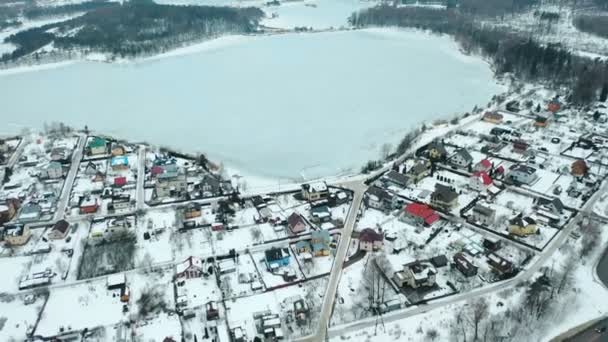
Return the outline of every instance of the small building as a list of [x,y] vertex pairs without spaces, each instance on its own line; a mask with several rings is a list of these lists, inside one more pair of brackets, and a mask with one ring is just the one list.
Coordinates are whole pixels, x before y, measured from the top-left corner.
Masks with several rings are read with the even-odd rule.
[[448,258],[443,254],[432,257],[429,261],[435,268],[445,267],[448,263]]
[[502,244],[501,240],[495,237],[492,237],[488,236],[486,237],[485,237],[482,243],[483,247],[490,251],[497,251],[502,245]]
[[463,148],[459,148],[449,159],[448,162],[452,165],[462,168],[467,168],[472,164],[473,160],[473,158],[467,150]]
[[306,302],[301,297],[293,302],[293,310],[296,321],[296,323],[300,326],[301,326],[307,323],[310,309]]
[[471,175],[469,184],[470,188],[476,191],[480,192],[485,191],[493,185],[493,181],[491,177],[484,171],[476,171]]
[[369,252],[373,252],[382,249],[384,241],[384,237],[381,233],[377,232],[373,229],[369,228],[365,228],[360,232],[359,237],[359,249]]
[[57,179],[63,177],[64,173],[64,171],[63,167],[61,163],[56,161],[51,161],[46,167],[41,170],[40,174],[40,178],[45,179]]
[[278,248],[274,247],[265,251],[265,261],[267,265],[268,269],[272,270],[281,267],[288,266],[290,262],[290,254],[288,248]]
[[550,119],[550,114],[546,113],[540,113],[535,116],[535,120],[534,125],[536,127],[547,127],[549,123]]
[[539,209],[548,211],[554,215],[558,216],[562,214],[564,210],[564,204],[559,198],[555,198],[549,199],[542,197],[537,197],[535,200],[535,204]]
[[48,238],[52,240],[57,240],[64,239],[67,235],[69,231],[69,227],[70,225],[67,221],[62,219],[62,220],[57,221],[53,226],[48,234]]
[[314,256],[328,256],[330,253],[331,236],[328,230],[322,229],[312,231],[311,236],[311,242],[312,252]]
[[97,174],[101,170],[98,170],[98,165],[95,163],[91,161],[89,161],[86,166],[84,172],[85,175],[89,176],[93,176]]
[[500,276],[508,275],[513,273],[515,269],[513,263],[505,259],[494,253],[489,253],[487,256],[487,263],[491,266],[492,270]]
[[126,275],[123,273],[117,273],[109,275],[108,275],[106,279],[106,288],[109,290],[115,290],[120,289],[126,287]]
[[116,171],[119,170],[125,170],[129,169],[129,161],[127,157],[125,156],[114,156],[116,157],[112,157],[110,163],[112,170]]
[[90,197],[86,197],[82,198],[79,207],[80,214],[91,214],[97,212],[99,205],[97,199],[89,196]]
[[63,162],[67,162],[69,158],[71,153],[70,152],[67,148],[63,147],[56,147],[51,150],[50,156],[52,161]]
[[409,175],[411,182],[416,184],[421,180],[429,175],[431,171],[431,165],[430,161],[423,159],[419,159],[414,162],[414,164],[407,173]]
[[444,145],[441,141],[435,140],[427,145],[427,151],[429,159],[437,161],[444,160],[447,156],[447,150],[446,150]]
[[307,224],[303,217],[298,213],[297,212],[293,212],[288,218],[288,227],[293,234],[298,234],[305,231],[306,230],[308,225]]
[[492,169],[492,162],[491,162],[487,159],[483,159],[477,163],[473,166],[473,172],[484,172],[489,173]]
[[191,219],[202,216],[201,204],[194,202],[190,202],[185,206],[184,211],[184,218],[187,219]]
[[554,113],[558,112],[561,108],[561,103],[556,97],[549,102],[547,106],[547,110],[553,113]]
[[176,278],[179,279],[183,278],[187,279],[198,278],[203,274],[203,263],[201,259],[194,256],[190,256],[180,264],[176,265]]
[[529,146],[528,142],[525,141],[525,140],[519,139],[515,139],[512,144],[513,148],[513,152],[516,153],[522,154],[526,152],[528,150]]
[[365,194],[364,200],[367,206],[379,210],[391,210],[395,207],[395,203],[397,199],[385,190],[384,189],[374,185],[371,185],[367,190]]
[[161,167],[163,171],[156,175],[155,190],[155,194],[157,198],[174,197],[178,197],[187,192],[187,180],[186,173],[175,164],[169,164]]
[[571,174],[576,177],[584,177],[588,172],[589,168],[586,162],[582,159],[578,159],[571,164]]
[[42,207],[37,203],[30,203],[32,202],[25,204],[21,209],[19,213],[18,220],[21,222],[29,222],[38,221],[40,218],[42,214]]
[[312,182],[314,183],[302,184],[302,188],[301,193],[304,200],[311,201],[315,201],[327,198],[329,195],[329,190],[325,182]]
[[127,178],[123,176],[119,176],[121,177],[115,177],[114,180],[114,184],[112,184],[116,187],[122,187],[127,184]]
[[204,197],[211,197],[219,195],[222,193],[222,189],[220,181],[217,177],[207,174],[203,178],[199,183],[195,185],[195,190],[200,191],[203,198]]
[[394,273],[393,279],[398,287],[402,287],[407,286],[411,288],[416,289],[423,287],[431,287],[435,285],[437,272],[430,262],[423,261],[416,261],[404,265],[402,270]]
[[509,225],[508,229],[509,233],[517,236],[524,237],[533,234],[537,233],[537,229],[538,231],[536,220],[528,216],[523,216],[523,212],[508,221]]
[[457,252],[453,257],[454,266],[466,277],[471,277],[477,274],[478,267],[474,265],[472,261],[462,252]]
[[410,177],[407,175],[394,170],[392,170],[382,177],[382,181],[388,186],[392,185],[400,188],[404,188],[407,187],[410,182]]
[[324,205],[318,205],[311,207],[310,211],[311,213],[311,220],[317,224],[331,221],[332,216],[329,208],[326,203],[328,201],[323,201]]
[[90,155],[99,155],[106,154],[107,152],[107,141],[104,139],[99,137],[95,137],[87,144],[87,149]]
[[20,205],[20,201],[15,198],[8,198],[0,202],[0,225],[10,221],[14,218],[18,210]]
[[436,182],[435,187],[435,191],[431,195],[431,205],[435,207],[443,210],[448,211],[454,208],[458,205],[458,194],[450,187]]
[[309,241],[305,240],[300,240],[295,243],[295,249],[298,254],[309,253],[312,251],[312,247]]
[[26,244],[29,240],[32,234],[28,226],[24,224],[18,223],[20,224],[5,225],[4,230],[4,240],[8,245],[13,246],[21,246]]
[[483,116],[482,119],[484,121],[492,123],[499,124],[503,121],[503,115],[499,113],[496,111],[486,111]]
[[439,215],[431,208],[428,205],[414,202],[415,203],[410,203],[404,207],[404,212],[400,219],[401,221],[415,225],[420,226],[430,226],[434,223],[440,219]]
[[472,222],[478,222],[483,225],[488,226],[492,226],[495,222],[496,211],[489,207],[479,204],[478,204],[473,207],[471,216],[469,216]]
[[126,155],[126,150],[124,146],[124,145],[117,143],[113,143],[111,148],[111,152],[112,156],[123,156],[125,153]]
[[524,164],[513,164],[509,169],[508,178],[515,182],[526,185],[530,185],[532,183],[537,179],[536,170],[535,168],[528,166]]
[[219,308],[218,304],[214,301],[210,301],[205,304],[206,317],[207,321],[210,321],[219,319]]

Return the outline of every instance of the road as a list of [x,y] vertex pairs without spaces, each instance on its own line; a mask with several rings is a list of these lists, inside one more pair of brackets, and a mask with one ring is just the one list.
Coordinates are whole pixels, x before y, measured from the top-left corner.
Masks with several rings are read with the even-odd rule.
[[562,340],[565,342],[608,342],[608,331],[601,333],[599,333],[594,330],[603,327],[608,327],[608,318],[605,319],[600,321],[587,328],[583,331],[569,338]]
[[72,155],[72,158],[69,170],[65,180],[61,195],[58,201],[54,217],[54,221],[65,218],[65,210],[67,206],[74,181],[78,172],[79,167],[82,156],[84,152],[84,146],[87,139],[86,135],[80,135],[77,146]]
[[146,147],[145,145],[139,145],[138,156],[137,180],[136,197],[136,209],[139,210],[145,208],[145,193],[144,182],[145,184]]
[[[594,204],[604,192],[608,190],[608,182],[604,181],[598,190],[587,202],[580,211],[558,234],[559,234],[534,260],[529,267],[513,278],[502,282],[495,283],[479,289],[452,296],[424,305],[411,307],[391,312],[382,316],[385,323],[407,318],[442,307],[471,299],[488,294],[504,290],[531,278],[553,255],[558,248],[563,244],[570,234],[578,225],[583,216],[591,212]],[[334,337],[357,330],[373,327],[376,323],[376,317],[370,317],[358,321],[330,328],[327,333],[330,337]],[[307,338],[306,341],[313,341]],[[321,340],[315,339],[316,342]]]
[[18,146],[16,150],[13,152],[6,165],[7,168],[13,168],[13,167],[16,163],[21,155],[25,145],[27,145],[29,138],[29,136],[24,136],[26,137],[23,137]]

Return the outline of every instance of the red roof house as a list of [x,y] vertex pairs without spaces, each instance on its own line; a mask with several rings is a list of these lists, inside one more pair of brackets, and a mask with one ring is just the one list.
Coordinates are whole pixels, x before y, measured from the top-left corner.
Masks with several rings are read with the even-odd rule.
[[114,180],[114,185],[120,187],[126,185],[127,181],[126,177],[122,176],[120,177],[115,177]]
[[492,167],[492,163],[487,159],[484,159],[480,161],[473,167],[474,171],[483,171],[488,172],[490,171]]
[[429,226],[440,219],[439,218],[438,214],[431,208],[428,205],[419,203],[409,203],[404,209],[404,215],[402,216],[402,220],[413,222],[414,224],[425,225]]
[[486,189],[493,184],[493,180],[492,179],[488,174],[487,172],[483,171],[478,171],[473,173],[470,180],[470,185],[472,189],[479,191],[485,190]]

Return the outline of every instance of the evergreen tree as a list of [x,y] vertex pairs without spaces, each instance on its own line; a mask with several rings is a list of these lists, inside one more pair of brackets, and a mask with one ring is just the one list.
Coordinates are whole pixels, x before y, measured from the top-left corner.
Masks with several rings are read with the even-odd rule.
[[604,102],[607,100],[608,96],[608,82],[605,82],[603,85],[599,99],[600,102]]

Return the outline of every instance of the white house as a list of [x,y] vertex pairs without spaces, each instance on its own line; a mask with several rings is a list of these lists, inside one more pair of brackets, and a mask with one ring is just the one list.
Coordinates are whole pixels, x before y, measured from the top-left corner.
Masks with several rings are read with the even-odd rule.
[[536,169],[532,167],[522,164],[515,164],[510,167],[508,175],[509,178],[514,181],[522,184],[529,185],[537,179]]
[[472,164],[473,160],[472,156],[469,153],[466,149],[462,148],[456,151],[449,159],[449,163],[455,166],[457,166],[463,168],[468,168],[468,166]]

